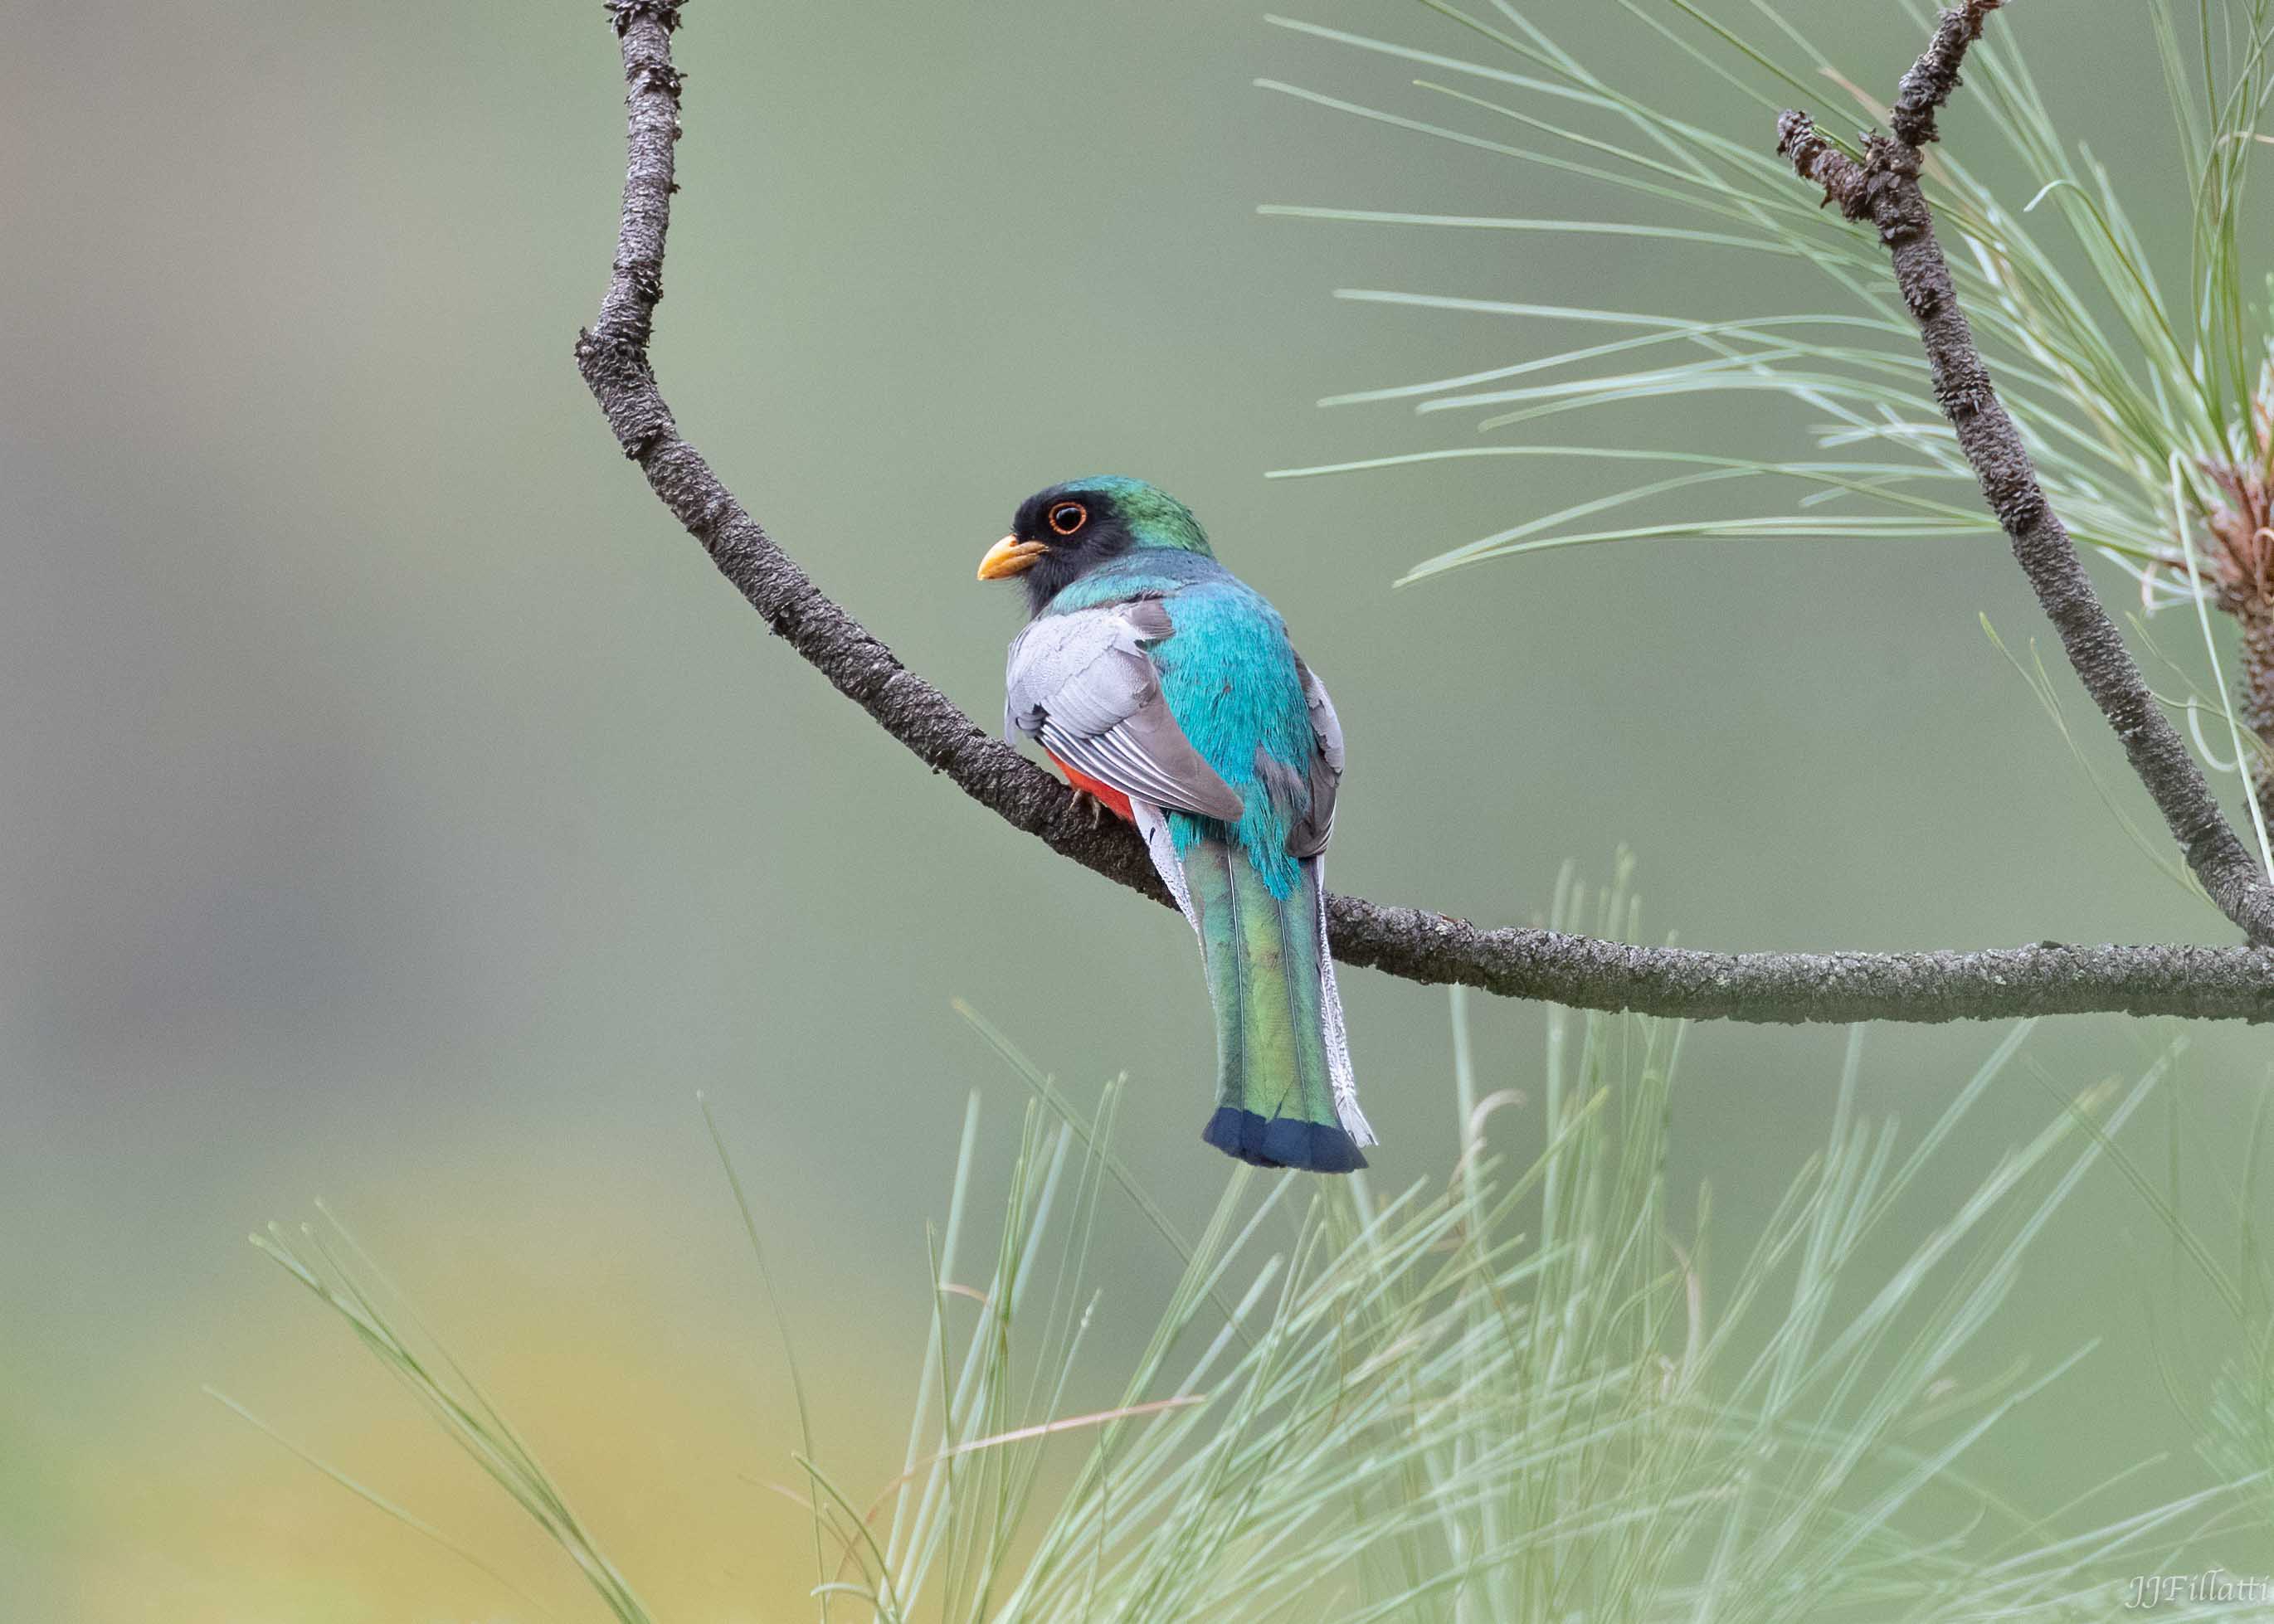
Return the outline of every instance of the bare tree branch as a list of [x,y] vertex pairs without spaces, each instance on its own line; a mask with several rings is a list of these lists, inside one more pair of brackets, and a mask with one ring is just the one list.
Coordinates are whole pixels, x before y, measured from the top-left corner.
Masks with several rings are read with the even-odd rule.
[[2274,944],[2274,891],[2227,822],[2181,736],[2156,703],[2097,592],[2065,528],[2046,500],[2019,432],[1999,400],[1965,320],[1919,181],[1922,147],[1937,138],[1936,116],[1957,86],[1965,52],[2004,0],[1969,0],[1942,13],[1927,50],[1904,76],[1889,117],[1892,135],[1871,134],[1861,165],[1826,142],[1804,112],[1787,111],[1779,117],[1780,151],[1851,219],[1873,224],[1888,251],[1901,297],[1919,329],[1938,402],[2078,677],[2110,724],[2212,902],[2255,944]]
[[[1774,1023],[1883,1019],[1920,1022],[2101,1011],[2274,1020],[2274,950],[2188,946],[2079,947],[2053,944],[1978,952],[1734,954],[1637,946],[1533,929],[1484,929],[1445,915],[1338,896],[1329,899],[1329,936],[1337,959],[1426,983],[1453,983],[1588,1008]],[[629,81],[629,162],[614,271],[593,327],[579,335],[576,362],[625,453],[641,466],[651,488],[775,632],[902,744],[977,802],[1062,854],[1162,903],[1168,901],[1136,837],[1117,822],[1096,828],[1065,787],[985,732],[812,584],[680,435],[647,358],[668,222],[681,82],[669,52],[681,7],[669,0],[619,0],[610,7]]]

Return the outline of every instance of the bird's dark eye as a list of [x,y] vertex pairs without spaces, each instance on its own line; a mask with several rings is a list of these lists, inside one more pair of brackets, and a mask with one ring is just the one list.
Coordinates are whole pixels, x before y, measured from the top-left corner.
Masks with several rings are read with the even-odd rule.
[[1082,528],[1088,516],[1085,507],[1078,502],[1065,501],[1053,505],[1047,515],[1048,522],[1053,532],[1062,537],[1071,537]]

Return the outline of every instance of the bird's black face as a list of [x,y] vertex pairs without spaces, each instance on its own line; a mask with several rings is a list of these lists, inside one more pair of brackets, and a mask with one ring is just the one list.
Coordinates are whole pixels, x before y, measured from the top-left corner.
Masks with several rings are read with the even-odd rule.
[[1135,541],[1108,491],[1057,485],[1029,497],[1017,510],[1011,532],[987,552],[979,568],[979,579],[992,580],[1020,576],[1032,613],[1038,613],[1061,590],[1099,562],[1127,552]]

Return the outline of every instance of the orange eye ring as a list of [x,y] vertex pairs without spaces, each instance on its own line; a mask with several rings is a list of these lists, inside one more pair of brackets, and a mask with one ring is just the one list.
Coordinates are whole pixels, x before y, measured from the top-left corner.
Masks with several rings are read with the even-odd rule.
[[1086,508],[1079,502],[1063,501],[1050,507],[1047,515],[1047,522],[1054,533],[1061,537],[1070,537],[1079,531],[1086,523],[1088,515]]

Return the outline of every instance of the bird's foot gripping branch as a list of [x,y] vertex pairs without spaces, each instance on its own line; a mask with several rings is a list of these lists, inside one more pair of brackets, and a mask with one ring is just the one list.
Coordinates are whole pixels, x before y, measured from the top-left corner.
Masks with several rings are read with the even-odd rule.
[[[2274,894],[2242,850],[2185,747],[2156,707],[2042,492],[1967,334],[1917,183],[1917,153],[1957,80],[1957,66],[1994,4],[1975,0],[1943,18],[1927,52],[1904,78],[1890,126],[1860,164],[1822,139],[1802,115],[1788,115],[1781,133],[1795,165],[1848,212],[1879,223],[1932,361],[1937,390],[2080,679],[2112,726],[2207,891],[2253,945],[2025,946],[1906,953],[1724,953],[1629,944],[1533,929],[1481,927],[1447,914],[1333,895],[1325,904],[1334,958],[1422,982],[1455,984],[1586,1008],[1776,1023],[1876,1019],[1924,1022],[2096,1011],[2274,1020]],[[577,338],[576,363],[617,440],[659,498],[779,637],[919,759],[1006,822],[1117,883],[1173,906],[1141,838],[1118,818],[1096,823],[1072,792],[986,732],[814,585],[680,434],[647,355],[662,279],[682,86],[670,50],[682,7],[659,0],[619,0],[608,8],[628,82],[628,165],[613,273],[595,322]]]

